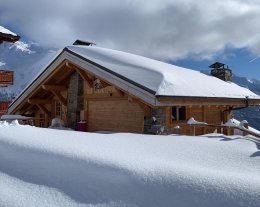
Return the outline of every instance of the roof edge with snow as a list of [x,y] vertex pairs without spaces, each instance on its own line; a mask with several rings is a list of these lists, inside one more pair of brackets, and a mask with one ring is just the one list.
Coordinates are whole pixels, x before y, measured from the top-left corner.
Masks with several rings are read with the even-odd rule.
[[[132,94],[134,91],[134,95],[148,103],[155,106],[162,104],[156,98],[194,98],[213,99],[219,102],[220,99],[231,100],[244,100],[248,94],[253,95],[248,99],[258,100],[260,103],[260,96],[257,95],[246,89],[234,84],[236,88],[241,89],[245,92],[245,96],[235,97],[224,95],[226,96],[213,96],[207,97],[207,95],[202,94],[201,96],[196,94],[179,95],[173,94],[158,94],[158,91],[148,85],[142,84],[139,80],[139,82],[127,75],[130,70],[124,72],[126,73],[122,73],[118,70],[114,70],[114,67],[119,67],[120,69],[124,67],[123,62],[119,64],[114,64],[114,62],[107,64],[103,64],[99,60],[99,58],[97,62],[94,55],[93,57],[86,55],[82,54],[76,50],[72,50],[74,46],[65,47],[46,67],[44,67],[41,73],[23,90],[11,104],[9,107],[9,112],[12,112],[38,85],[38,84],[42,84],[44,80],[62,61],[67,60],[71,61],[76,64],[81,64],[80,66],[84,68],[91,69],[91,72],[98,72],[101,77],[104,73],[104,79],[110,78],[109,82],[114,84],[118,87]],[[140,59],[145,61],[147,60],[153,63],[159,64],[159,66],[166,66],[167,72],[174,73],[171,71],[171,65],[147,58],[117,51],[110,50],[104,49],[107,54],[108,56],[110,51],[114,52],[117,56],[120,56],[116,58],[120,59],[121,53],[123,54],[122,57],[127,55],[131,56],[130,58],[135,58]],[[80,47],[81,50],[96,51],[101,50],[104,48],[99,49],[95,49],[95,47]],[[220,84],[224,84],[223,81],[217,79],[213,77],[205,77],[208,75],[201,74],[205,79],[212,78]],[[187,74],[192,70],[187,69],[183,68]],[[183,69],[176,66],[172,66],[177,68],[178,72]],[[145,72],[150,72],[149,69],[151,68],[145,68]],[[134,67],[135,65],[132,66],[126,65],[130,69]],[[134,68],[138,73],[138,65]],[[144,70],[141,66],[139,70]],[[259,103],[254,103],[254,105],[258,105]],[[186,77],[182,77],[183,79]],[[144,77],[141,78],[145,79]]]

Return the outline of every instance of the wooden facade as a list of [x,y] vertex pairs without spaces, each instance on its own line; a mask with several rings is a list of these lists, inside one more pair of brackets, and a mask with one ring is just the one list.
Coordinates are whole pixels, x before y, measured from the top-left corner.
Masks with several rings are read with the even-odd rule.
[[20,38],[20,36],[11,34],[8,34],[0,32],[0,44],[4,42],[8,42],[13,43],[19,40]]
[[5,70],[0,70],[0,87],[4,87],[9,85],[13,85],[13,79],[14,73],[13,71]]
[[7,113],[9,104],[12,102],[9,101],[0,101],[0,116],[1,116]]
[[9,109],[9,113],[14,114],[20,114],[24,116],[30,116],[35,118],[34,125],[41,127],[49,127],[52,119],[58,117],[63,121],[65,126],[73,129],[77,129],[77,124],[81,121],[86,121],[89,132],[104,131],[139,133],[160,134],[169,134],[176,133],[190,135],[194,134],[193,126],[187,125],[187,120],[193,116],[196,121],[206,122],[212,125],[212,127],[197,127],[195,135],[217,132],[225,133],[220,127],[214,127],[214,125],[220,125],[228,120],[232,114],[232,108],[241,107],[260,104],[260,99],[247,100],[243,99],[195,97],[170,97],[154,96],[154,104],[149,102],[145,92],[140,97],[130,91],[139,89],[136,85],[132,90],[126,90],[123,84],[123,80],[121,80],[120,85],[114,83],[114,79],[109,79],[107,71],[103,76],[103,71],[99,70],[95,73],[97,66],[88,63],[85,66],[80,59],[73,61],[75,56],[56,60],[36,79],[28,87],[12,104]]

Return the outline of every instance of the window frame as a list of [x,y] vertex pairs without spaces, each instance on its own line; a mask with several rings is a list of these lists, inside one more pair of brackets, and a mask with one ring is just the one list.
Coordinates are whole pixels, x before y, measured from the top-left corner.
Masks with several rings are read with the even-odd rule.
[[61,118],[62,112],[62,105],[60,101],[55,101],[55,117]]
[[[170,115],[171,119],[171,123],[178,122],[185,122],[187,119],[187,107],[185,106],[171,106],[171,115],[170,113],[171,117]],[[175,111],[174,115],[175,114],[176,115],[175,119],[173,119],[173,111]],[[181,115],[182,114],[184,115]]]

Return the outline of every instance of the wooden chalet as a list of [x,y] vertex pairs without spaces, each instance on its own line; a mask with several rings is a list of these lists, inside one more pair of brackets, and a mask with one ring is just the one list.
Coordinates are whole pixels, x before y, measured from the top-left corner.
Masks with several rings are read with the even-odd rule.
[[[14,43],[20,39],[20,37],[12,32],[1,26],[0,27],[0,44],[4,42]],[[0,70],[0,87],[6,87],[10,85],[13,85],[13,71],[5,70]],[[8,107],[11,102],[10,100],[2,100],[2,97],[0,97],[0,116],[7,113]]]
[[226,82],[215,77],[209,76],[196,71],[190,70],[147,58],[123,52],[92,46],[81,46],[75,45],[64,48],[42,71],[12,103],[9,108],[9,114],[18,114],[24,116],[34,117],[34,125],[41,127],[48,127],[52,119],[57,117],[61,119],[67,127],[76,129],[83,120],[87,123],[87,130],[91,132],[100,131],[107,131],[157,134],[168,133],[192,134],[192,127],[187,124],[187,120],[191,117],[198,121],[210,123],[212,127],[200,127],[196,130],[196,134],[201,134],[215,132],[220,132],[221,128],[213,126],[226,122],[232,115],[232,108],[255,106],[260,104],[260,97],[247,89],[230,82]]
[[21,37],[12,32],[1,26],[0,27],[0,44],[4,42],[8,42],[13,43],[19,40],[20,38]]

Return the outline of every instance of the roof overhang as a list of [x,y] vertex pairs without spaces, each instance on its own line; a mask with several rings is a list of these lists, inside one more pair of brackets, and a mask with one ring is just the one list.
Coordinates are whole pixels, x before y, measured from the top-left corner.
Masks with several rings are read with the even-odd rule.
[[221,105],[240,106],[260,106],[260,99],[250,99],[246,97],[244,99],[240,98],[236,98],[216,97],[199,97],[179,96],[156,96],[157,100],[157,105],[173,105],[173,103],[176,105]]
[[0,44],[3,42],[8,42],[13,43],[19,40],[20,38],[20,36],[16,35],[8,34],[0,32]]

